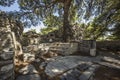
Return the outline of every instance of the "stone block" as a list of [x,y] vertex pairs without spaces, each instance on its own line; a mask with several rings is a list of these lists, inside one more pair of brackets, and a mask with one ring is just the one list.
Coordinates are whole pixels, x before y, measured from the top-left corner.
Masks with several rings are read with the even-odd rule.
[[0,58],[4,60],[8,60],[13,58],[14,54],[13,51],[8,51],[10,52],[4,52],[0,54]]
[[7,72],[13,69],[14,67],[14,65],[13,64],[9,64],[4,66],[3,65],[0,69],[0,72]]
[[28,75],[21,75],[16,78],[16,80],[41,80],[40,76],[37,74],[30,74]]

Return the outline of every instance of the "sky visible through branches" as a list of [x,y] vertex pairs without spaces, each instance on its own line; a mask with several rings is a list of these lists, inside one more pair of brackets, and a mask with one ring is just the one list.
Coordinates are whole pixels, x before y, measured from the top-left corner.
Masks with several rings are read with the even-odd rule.
[[[19,6],[16,1],[14,4],[9,7],[6,7],[0,6],[0,10],[7,12],[12,11],[19,11],[20,9],[19,10]],[[31,26],[30,28],[26,28],[25,27],[24,32],[26,32],[32,29],[35,29],[37,33],[40,32],[40,29],[45,27],[43,23],[40,24],[36,26]]]

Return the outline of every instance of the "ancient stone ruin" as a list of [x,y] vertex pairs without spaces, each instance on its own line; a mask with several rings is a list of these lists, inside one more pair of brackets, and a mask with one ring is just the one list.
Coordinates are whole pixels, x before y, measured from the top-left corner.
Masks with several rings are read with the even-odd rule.
[[[119,60],[120,62],[120,57],[110,52],[108,52],[99,51],[99,47],[101,51],[101,47],[105,49],[110,49],[110,46],[114,44],[108,42],[104,43],[100,42],[96,42],[95,40],[83,40],[79,41],[61,42],[60,38],[57,37],[56,38],[57,34],[51,33],[46,37],[41,36],[35,33],[36,34],[29,35],[30,34],[29,32],[27,37],[25,35],[26,41],[21,42],[20,35],[16,33],[15,34],[15,30],[19,30],[14,27],[18,25],[12,24],[14,26],[11,26],[6,17],[4,18],[0,18],[3,19],[7,19],[2,24],[0,27],[0,80],[102,80],[101,77],[104,77],[104,79],[109,80],[120,80],[120,65]],[[119,51],[119,48],[118,41],[116,45],[112,46],[113,47],[117,47]],[[48,42],[51,37],[53,41]],[[43,43],[42,40],[44,40],[44,39],[48,40]],[[20,45],[22,44],[20,43],[24,43],[27,42],[27,44]],[[16,22],[14,19],[12,23]],[[20,26],[16,27],[20,29]],[[106,46],[103,45],[107,44],[106,45]],[[113,75],[116,74],[118,75]]]
[[14,70],[14,49],[13,40],[10,28],[8,27],[0,27],[0,80],[14,80],[14,75],[15,77]]
[[[96,42],[93,40],[86,40],[79,42],[71,42],[66,43],[60,42],[49,43],[33,44],[34,45],[31,44],[27,46],[23,46],[23,62],[16,62],[14,65],[14,48],[13,41],[10,30],[7,28],[2,28],[0,36],[1,36],[1,43],[2,45],[0,47],[1,52],[0,53],[0,69],[1,71],[0,76],[0,80],[96,80],[100,80],[100,75],[105,78],[106,78],[105,73],[104,75],[105,72],[101,74],[101,69],[106,71],[107,72],[112,71],[108,75],[109,78],[113,78],[117,77],[118,79],[119,80],[120,79],[119,75],[120,65],[118,57],[116,59],[116,56],[113,57],[109,56],[103,56],[99,54],[98,56],[96,46]],[[114,74],[119,74],[115,76],[114,75]],[[85,54],[82,56],[80,55]]]

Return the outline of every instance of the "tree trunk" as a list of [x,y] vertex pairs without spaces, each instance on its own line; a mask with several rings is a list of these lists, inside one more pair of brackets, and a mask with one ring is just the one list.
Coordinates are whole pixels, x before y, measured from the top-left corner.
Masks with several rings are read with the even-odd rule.
[[69,34],[67,33],[70,33],[70,29],[69,28],[70,26],[68,18],[69,14],[69,10],[72,0],[65,0],[64,5],[64,12],[63,19],[64,17],[63,24],[63,41],[66,42],[68,41]]
[[[9,26],[11,30],[12,38],[13,38],[14,48],[15,49],[14,60],[16,59],[16,60],[21,60],[22,61],[23,60],[23,50],[22,50],[22,46],[19,40],[20,40],[20,37],[17,36],[17,34],[15,34],[15,30],[12,30],[11,26],[12,27],[11,19],[8,19],[9,20]],[[16,23],[14,23],[14,27],[15,27],[15,25]],[[17,38],[19,38],[17,39]],[[16,58],[16,57],[18,57]],[[14,28],[13,29],[14,29]],[[17,59],[18,58],[18,59]],[[14,62],[15,62],[15,61]]]

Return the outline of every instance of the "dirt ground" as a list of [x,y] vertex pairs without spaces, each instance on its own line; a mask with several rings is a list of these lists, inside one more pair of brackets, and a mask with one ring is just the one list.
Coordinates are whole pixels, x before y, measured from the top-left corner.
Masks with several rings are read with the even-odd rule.
[[110,68],[106,67],[102,67],[98,68],[95,72],[95,75],[94,76],[95,80],[120,80],[120,70]]

